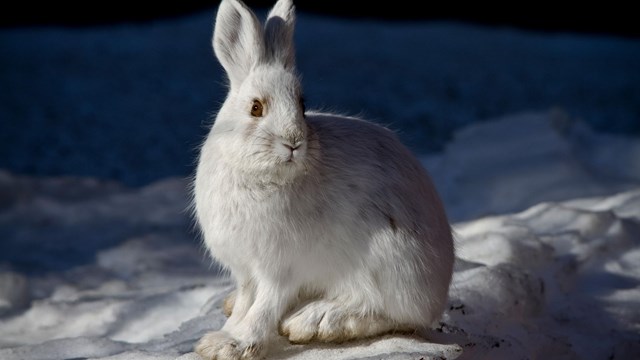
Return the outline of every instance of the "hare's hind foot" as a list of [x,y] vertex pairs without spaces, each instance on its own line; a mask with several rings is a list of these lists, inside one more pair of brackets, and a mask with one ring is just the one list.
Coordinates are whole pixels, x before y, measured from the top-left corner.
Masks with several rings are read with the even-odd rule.
[[329,342],[340,342],[371,337],[392,332],[410,332],[414,330],[408,327],[401,326],[381,316],[373,314],[365,314],[355,309],[349,308],[337,301],[317,300],[307,304],[286,316],[280,324],[279,329],[280,334],[287,337],[291,343],[307,343],[312,341]]

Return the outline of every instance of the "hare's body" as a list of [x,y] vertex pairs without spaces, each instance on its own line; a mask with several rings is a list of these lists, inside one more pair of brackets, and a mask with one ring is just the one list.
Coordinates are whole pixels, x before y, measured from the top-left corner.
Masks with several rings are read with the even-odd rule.
[[234,359],[259,357],[264,354],[268,341],[279,330],[293,342],[320,341],[340,341],[370,336],[390,331],[428,327],[439,318],[446,303],[454,256],[452,235],[442,204],[424,169],[391,131],[372,123],[350,117],[304,112],[300,100],[301,92],[294,68],[291,39],[293,8],[289,0],[280,0],[270,14],[263,35],[253,14],[238,0],[224,0],[219,11],[214,38],[214,48],[230,79],[230,94],[220,110],[208,138],[202,147],[194,188],[196,214],[207,246],[214,258],[229,270],[237,284],[230,317],[222,330],[204,335],[196,348],[200,354],[211,359]]
[[207,245],[214,256],[235,275],[240,274],[248,278],[270,277],[293,294],[305,289],[312,293],[322,293],[325,298],[345,298],[366,312],[382,313],[399,324],[421,325],[430,324],[441,313],[449,283],[449,277],[433,278],[430,273],[450,273],[452,256],[442,259],[442,253],[453,254],[451,233],[439,200],[421,166],[388,130],[361,120],[316,114],[306,116],[312,135],[318,140],[317,158],[308,165],[307,172],[288,184],[263,183],[259,175],[248,177],[225,163],[224,157],[209,158],[204,154],[221,155],[225,149],[217,149],[215,135],[204,146],[196,184],[196,202]]

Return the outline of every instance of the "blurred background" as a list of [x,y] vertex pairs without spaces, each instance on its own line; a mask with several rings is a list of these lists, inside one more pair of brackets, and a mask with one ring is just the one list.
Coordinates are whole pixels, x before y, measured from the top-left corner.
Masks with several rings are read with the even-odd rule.
[[[351,19],[370,19],[382,21],[433,20],[449,20],[476,23],[491,26],[510,26],[550,32],[562,31],[617,35],[635,37],[640,35],[640,28],[634,18],[633,6],[628,2],[610,2],[606,4],[585,3],[578,6],[564,5],[556,2],[522,1],[515,4],[500,2],[484,2],[480,5],[451,3],[440,3],[436,6],[419,2],[406,2],[399,6],[392,6],[360,0],[325,0],[321,1],[294,1],[298,11]],[[214,10],[219,1],[199,1],[185,0],[178,3],[163,3],[152,6],[132,6],[132,2],[120,1],[99,1],[80,3],[66,1],[34,5],[28,2],[22,2],[3,9],[2,22],[4,26],[52,25],[76,26],[111,25],[117,23],[144,22],[179,17],[197,12]],[[245,0],[248,7],[267,9],[276,2],[268,0]]]
[[[397,130],[405,144],[423,156],[441,152],[456,130],[467,125],[522,111],[561,108],[599,132],[637,136],[640,130],[640,28],[629,5],[613,3],[561,7],[555,3],[527,2],[465,6],[454,3],[433,6],[419,2],[380,6],[368,1],[297,1],[298,17],[296,36],[298,62],[309,107],[365,116]],[[141,7],[127,2],[100,1],[79,3],[49,2],[38,5],[24,1],[2,9],[0,39],[0,168],[20,174],[43,176],[78,175],[117,180],[131,186],[140,186],[165,177],[191,175],[199,147],[214,114],[226,95],[224,76],[211,50],[210,39],[217,2],[185,1]],[[263,16],[272,1],[245,1]]]

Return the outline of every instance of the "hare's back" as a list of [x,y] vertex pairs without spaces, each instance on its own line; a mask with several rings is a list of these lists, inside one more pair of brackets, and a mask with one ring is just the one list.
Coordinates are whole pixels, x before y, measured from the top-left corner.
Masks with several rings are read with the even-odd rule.
[[[435,187],[425,168],[409,149],[405,147],[394,132],[380,125],[355,118],[318,114],[312,114],[306,117],[309,124],[318,137],[321,149],[321,187],[315,191],[321,191],[330,204],[341,204],[337,208],[349,210],[366,219],[377,219],[379,223],[389,219],[392,228],[409,228],[413,234],[430,234],[444,241],[451,238],[451,234],[443,205]],[[352,213],[338,214],[344,218],[353,220]]]
[[316,134],[320,142],[323,164],[334,169],[347,171],[357,169],[363,170],[367,168],[367,175],[393,174],[416,175],[420,177],[426,175],[420,163],[407,147],[402,143],[394,132],[382,126],[372,122],[352,117],[317,113],[311,113],[306,116],[312,132]]

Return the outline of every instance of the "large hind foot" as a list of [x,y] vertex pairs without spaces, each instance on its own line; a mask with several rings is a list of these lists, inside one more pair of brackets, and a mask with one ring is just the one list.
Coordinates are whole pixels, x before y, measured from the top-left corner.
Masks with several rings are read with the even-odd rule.
[[413,331],[409,327],[396,324],[379,315],[369,314],[362,314],[352,309],[347,308],[337,302],[319,300],[306,304],[301,308],[286,316],[280,325],[279,330],[281,335],[288,337],[289,341],[293,343],[306,343],[311,341],[332,342],[342,342],[361,338],[365,338],[396,331],[407,332]]

